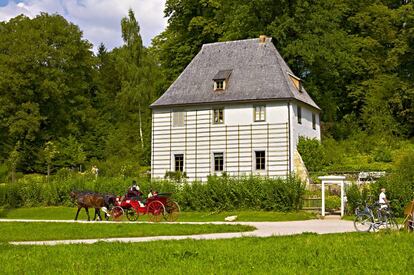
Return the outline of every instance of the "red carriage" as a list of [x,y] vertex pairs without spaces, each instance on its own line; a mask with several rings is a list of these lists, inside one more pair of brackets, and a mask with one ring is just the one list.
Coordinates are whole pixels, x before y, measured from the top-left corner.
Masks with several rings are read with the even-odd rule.
[[144,200],[134,199],[126,199],[121,197],[117,197],[115,201],[114,205],[111,210],[111,216],[113,220],[117,221],[121,220],[125,213],[129,221],[137,221],[140,215],[144,215],[147,214],[150,222],[160,222],[163,218],[167,221],[171,222],[176,221],[178,217],[180,212],[180,208],[177,202],[173,201],[171,198],[171,193],[156,193],[152,196]]

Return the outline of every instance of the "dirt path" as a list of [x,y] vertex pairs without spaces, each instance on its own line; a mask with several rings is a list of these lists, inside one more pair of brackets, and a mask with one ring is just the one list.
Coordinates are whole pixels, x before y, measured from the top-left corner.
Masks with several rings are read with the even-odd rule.
[[[341,220],[308,220],[304,221],[274,222],[178,222],[175,224],[237,224],[250,225],[256,227],[257,229],[250,232],[234,233],[218,233],[194,235],[176,236],[164,236],[142,237],[114,238],[90,239],[66,240],[10,242],[10,244],[17,245],[47,245],[70,244],[92,244],[98,242],[144,242],[162,240],[172,240],[193,239],[197,240],[220,239],[247,237],[265,237],[281,235],[293,235],[308,232],[320,234],[351,232],[355,231],[353,226],[353,222]],[[0,219],[0,222],[57,222],[72,223],[76,222],[81,223],[90,223],[92,222],[65,220],[22,220]],[[111,223],[109,222],[99,222],[102,223]],[[124,222],[128,223],[132,222]]]

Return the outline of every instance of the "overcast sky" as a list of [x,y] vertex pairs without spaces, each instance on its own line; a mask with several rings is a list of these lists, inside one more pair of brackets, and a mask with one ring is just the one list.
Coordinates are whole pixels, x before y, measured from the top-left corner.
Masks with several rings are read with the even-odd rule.
[[30,17],[34,17],[41,12],[53,13],[57,13],[63,16],[69,21],[79,26],[83,32],[86,39],[93,43],[95,49],[102,41],[109,50],[122,44],[120,21],[122,17],[127,16],[128,9],[132,8],[140,25],[143,41],[146,46],[150,45],[151,39],[165,28],[167,20],[163,15],[165,0],[0,0],[0,21],[6,21],[20,14],[24,14]]

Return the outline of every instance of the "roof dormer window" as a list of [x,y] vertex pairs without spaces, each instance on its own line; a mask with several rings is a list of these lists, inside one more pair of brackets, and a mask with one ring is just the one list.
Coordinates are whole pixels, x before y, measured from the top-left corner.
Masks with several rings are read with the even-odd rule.
[[232,70],[221,70],[215,75],[213,79],[214,83],[214,91],[221,91],[226,89],[228,85],[228,80],[232,72]]
[[302,89],[302,80],[298,77],[290,73],[288,73],[289,76],[292,82],[298,91],[300,92],[304,91]]
[[224,90],[225,88],[225,80],[215,80],[214,86],[214,90]]

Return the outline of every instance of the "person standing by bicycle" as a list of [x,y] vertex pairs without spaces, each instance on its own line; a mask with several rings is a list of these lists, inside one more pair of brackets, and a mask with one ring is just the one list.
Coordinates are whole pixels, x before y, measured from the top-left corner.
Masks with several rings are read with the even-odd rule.
[[378,202],[379,204],[378,214],[378,218],[382,221],[386,220],[389,207],[389,202],[385,194],[386,190],[385,188],[381,188],[381,193],[380,193]]
[[380,208],[381,210],[389,208],[388,207],[389,201],[387,200],[386,193],[385,195],[386,190],[385,188],[381,188],[381,194],[380,192],[378,203],[380,204]]

